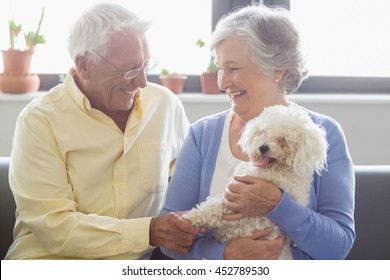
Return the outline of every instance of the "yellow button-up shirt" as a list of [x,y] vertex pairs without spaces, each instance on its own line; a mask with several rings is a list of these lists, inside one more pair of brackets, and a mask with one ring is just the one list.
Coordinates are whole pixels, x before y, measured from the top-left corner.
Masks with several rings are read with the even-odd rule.
[[23,110],[18,119],[15,132],[10,167],[10,184],[17,203],[17,218],[14,233],[15,240],[8,252],[6,259],[56,258],[61,259],[71,258],[104,259],[136,259],[144,257],[152,249],[149,245],[149,226],[151,217],[158,214],[164,201],[169,177],[172,172],[177,155],[189,128],[189,124],[180,100],[173,94],[161,86],[149,83],[147,87],[137,92],[133,109],[123,133],[110,118],[98,110],[92,108],[88,100],[75,84],[72,69],[62,84],[54,88],[48,93],[34,100]]

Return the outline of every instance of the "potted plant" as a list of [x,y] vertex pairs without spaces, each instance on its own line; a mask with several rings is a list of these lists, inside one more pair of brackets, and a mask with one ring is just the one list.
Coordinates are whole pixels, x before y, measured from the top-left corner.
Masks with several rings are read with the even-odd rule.
[[[30,69],[32,58],[36,45],[45,43],[45,40],[42,34],[40,34],[41,25],[44,17],[45,8],[43,6],[36,31],[31,31],[22,34],[22,25],[16,23],[11,18],[8,22],[10,43],[10,48],[7,50],[2,50],[3,60],[3,72],[5,73],[0,74],[0,90],[9,93],[23,93],[36,91],[39,89],[40,81],[38,75],[30,73]],[[25,43],[21,50],[17,45],[18,40],[22,35]]]
[[167,68],[166,70],[165,68],[161,70],[159,77],[161,84],[166,87],[176,94],[183,92],[183,89],[188,76],[181,74],[180,74],[173,72],[171,73]]
[[[208,65],[206,71],[203,72],[200,76],[201,87],[202,93],[211,94],[217,94],[221,93],[221,91],[219,87],[217,82],[218,78],[218,68],[215,64],[214,61],[214,57],[210,56]],[[203,40],[199,39],[196,41],[196,45],[200,48],[202,48],[205,46],[205,42]]]

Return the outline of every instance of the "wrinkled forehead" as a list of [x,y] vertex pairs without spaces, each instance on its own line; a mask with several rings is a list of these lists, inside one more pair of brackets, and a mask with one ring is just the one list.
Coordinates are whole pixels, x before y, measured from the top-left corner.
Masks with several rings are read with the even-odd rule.
[[107,53],[107,57],[115,54],[119,54],[128,56],[129,55],[133,55],[137,56],[142,55],[144,58],[149,57],[149,50],[147,41],[144,35],[138,35],[133,32],[119,32],[111,35],[108,46]]

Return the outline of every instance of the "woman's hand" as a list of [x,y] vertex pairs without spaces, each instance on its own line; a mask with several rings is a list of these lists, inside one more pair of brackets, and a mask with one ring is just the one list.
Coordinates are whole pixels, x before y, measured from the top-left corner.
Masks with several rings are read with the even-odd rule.
[[225,197],[223,203],[226,208],[235,212],[234,214],[227,214],[223,215],[223,219],[228,220],[234,220],[241,219],[245,217],[264,215],[274,208],[278,203],[282,196],[282,191],[277,186],[270,182],[265,180],[249,176],[245,176],[241,177],[237,176],[233,178],[235,181],[231,182],[225,192]]
[[242,237],[238,237],[234,239],[229,241],[225,249],[224,254],[224,259],[229,260],[256,260],[254,259],[263,260],[274,260],[278,258],[281,253],[282,249],[285,239],[285,237],[281,235],[277,239],[273,240],[266,240],[265,237],[272,232],[272,228],[267,228],[267,229],[256,231],[250,236]]
[[171,213],[153,218],[152,219],[150,225],[150,245],[155,246],[159,246],[164,247],[172,251],[182,254],[187,254],[191,247],[193,242],[201,231],[203,229],[194,226],[189,222],[180,217],[182,213],[177,213],[171,212]]

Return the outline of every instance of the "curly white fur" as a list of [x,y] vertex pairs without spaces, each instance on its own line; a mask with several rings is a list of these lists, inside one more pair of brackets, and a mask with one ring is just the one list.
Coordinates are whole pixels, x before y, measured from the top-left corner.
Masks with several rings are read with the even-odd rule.
[[[234,175],[248,175],[269,180],[286,192],[301,205],[306,207],[314,172],[320,172],[326,166],[326,155],[328,146],[324,129],[316,125],[305,110],[293,104],[288,107],[279,105],[265,108],[260,116],[248,122],[244,128],[239,143],[244,153],[248,154],[249,162],[243,162],[237,166]],[[273,227],[273,232],[267,239],[276,239],[281,233],[277,225],[265,216],[249,217],[234,221],[227,221],[222,219],[222,215],[229,212],[222,204],[222,195],[215,197],[209,197],[203,202],[182,216],[194,225],[205,227],[213,230],[215,239],[221,242],[226,242],[238,236],[249,236],[256,230]],[[289,239],[287,238],[279,259],[292,259]]]

